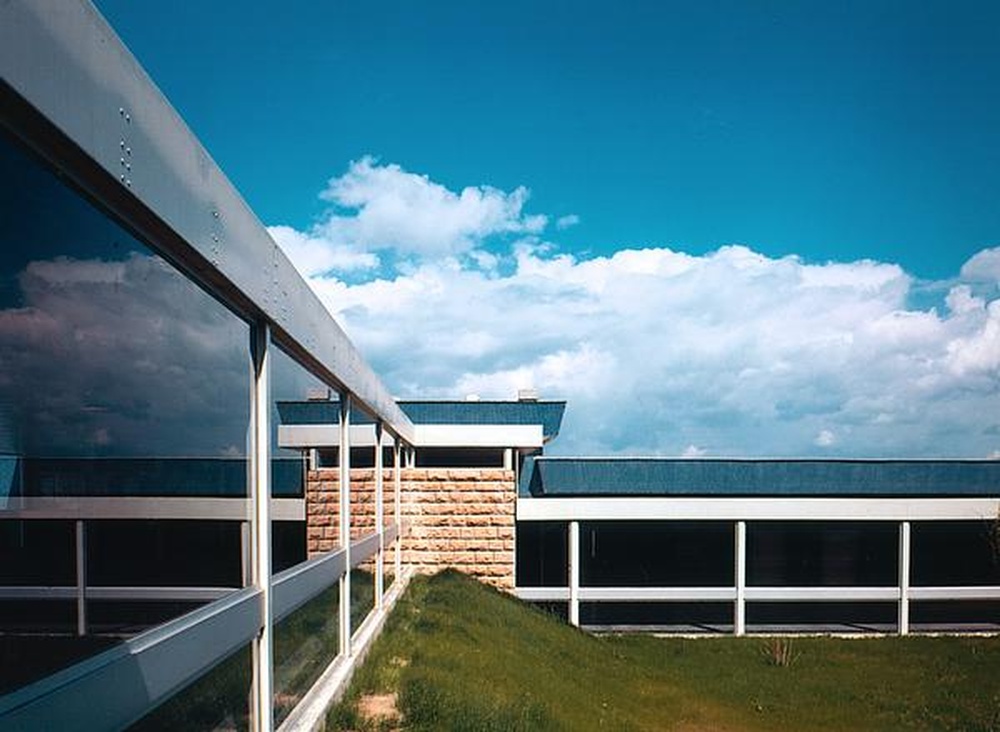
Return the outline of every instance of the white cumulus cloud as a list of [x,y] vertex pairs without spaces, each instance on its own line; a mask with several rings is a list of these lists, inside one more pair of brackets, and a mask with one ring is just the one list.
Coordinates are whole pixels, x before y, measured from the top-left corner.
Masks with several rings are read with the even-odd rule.
[[331,271],[346,271],[377,266],[379,260],[373,252],[391,250],[400,256],[435,257],[466,253],[476,249],[492,236],[539,233],[547,226],[547,217],[523,212],[530,192],[523,186],[507,192],[488,186],[469,186],[456,193],[422,175],[409,172],[394,164],[381,165],[370,156],[351,163],[346,173],[330,180],[320,197],[333,204],[324,217],[304,233],[285,226],[270,227],[270,233],[304,274],[310,275]]
[[[313,287],[396,394],[413,397],[480,395],[511,399],[519,388],[536,387],[544,397],[569,399],[562,435],[551,448],[554,452],[616,453],[742,455],[987,456],[1000,447],[1000,310],[991,249],[970,259],[938,308],[919,309],[909,305],[916,281],[896,264],[872,261],[807,263],[794,256],[772,258],[740,244],[697,255],[670,248],[623,249],[608,256],[575,256],[540,236],[540,220],[524,214],[524,188],[507,194],[482,185],[454,192],[422,176],[364,159],[331,184],[326,196],[335,206],[324,223],[355,251],[385,250],[387,262],[402,254],[420,256],[352,280],[329,272],[311,277]],[[400,212],[425,208],[439,215],[408,218]],[[485,244],[490,234],[513,235]]]

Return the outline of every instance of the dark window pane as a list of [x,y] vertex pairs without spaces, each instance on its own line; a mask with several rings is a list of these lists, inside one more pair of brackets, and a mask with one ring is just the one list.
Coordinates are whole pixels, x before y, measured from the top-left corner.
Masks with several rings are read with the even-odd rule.
[[754,586],[885,586],[897,584],[898,548],[898,526],[893,522],[752,522],[747,525],[747,584]]
[[1000,585],[1000,535],[996,521],[931,521],[911,523],[911,584],[917,586],[980,585]]
[[816,632],[822,626],[841,632],[894,632],[897,620],[897,604],[890,602],[751,602],[746,605],[746,622],[756,631],[774,630],[789,631],[795,630],[795,626],[812,626],[798,628],[804,631]]
[[[0,505],[21,496],[75,497],[245,496],[250,382],[249,326],[38,160],[0,134],[0,402]],[[89,584],[237,586],[241,585],[239,523],[122,521],[88,521],[87,575]],[[30,526],[4,523],[0,533],[3,581],[39,585],[75,585],[75,522],[39,522]],[[89,601],[89,633],[113,626],[119,632],[156,623],[187,610],[192,603]],[[0,615],[7,627],[75,633],[76,603],[63,601],[29,602],[0,602]],[[58,653],[50,670],[73,657]],[[118,503],[105,503],[113,514]],[[39,644],[38,655],[51,649]]]
[[516,585],[523,587],[554,586],[568,586],[568,572],[567,557],[568,549],[567,524],[563,522],[545,522],[523,521],[516,525]]
[[591,522],[581,524],[580,538],[581,550],[581,584],[585,586],[731,586],[735,583],[733,525],[728,522],[708,522],[633,521],[629,522]]
[[75,545],[75,522],[50,520],[5,520],[0,523],[0,585],[76,585]]
[[418,448],[416,455],[416,467],[447,467],[458,468],[487,467],[502,468],[504,464],[504,450],[487,448]]
[[88,583],[95,586],[194,586],[238,587],[242,586],[241,529],[239,522],[202,520],[198,521],[92,521],[87,523]]
[[733,616],[733,603],[707,602],[672,602],[668,603],[648,602],[602,602],[598,603],[580,603],[580,623],[586,626],[641,626],[654,629],[659,626],[673,630],[692,632],[731,632]]

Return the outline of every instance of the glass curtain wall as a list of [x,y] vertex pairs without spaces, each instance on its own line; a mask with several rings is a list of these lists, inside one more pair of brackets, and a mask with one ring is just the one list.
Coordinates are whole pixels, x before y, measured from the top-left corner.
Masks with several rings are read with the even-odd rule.
[[[339,587],[335,584],[276,622],[274,634],[274,717],[276,726],[284,719],[339,652]],[[271,426],[272,496],[277,497],[303,497],[309,457],[302,450],[282,448],[279,437],[280,413],[279,403],[298,402],[309,400],[327,400],[331,391],[328,387],[272,341],[270,352],[271,364]],[[277,571],[306,561],[305,522],[272,522],[273,572]]]
[[[206,520],[183,508],[184,498],[244,498],[247,494],[247,448],[251,373],[248,325],[10,139],[0,136],[0,381],[0,582],[6,590],[0,608],[4,658],[0,666],[0,694],[15,689],[202,603],[171,596],[175,589],[212,587],[222,593],[242,586],[240,521]],[[177,499],[178,518],[149,520],[135,499]],[[65,518],[62,498],[90,507],[87,519]],[[40,586],[56,588],[46,596],[31,590]],[[236,713],[245,718],[245,694]],[[45,518],[50,508],[61,517]]]

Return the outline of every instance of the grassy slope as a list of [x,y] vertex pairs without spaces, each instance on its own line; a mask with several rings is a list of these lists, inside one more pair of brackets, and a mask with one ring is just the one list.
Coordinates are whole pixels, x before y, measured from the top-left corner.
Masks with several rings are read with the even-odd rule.
[[407,730],[685,730],[953,730],[1000,730],[1000,639],[927,638],[850,640],[798,639],[793,642],[798,657],[790,667],[773,666],[763,654],[764,639],[659,639],[643,636],[595,638],[571,628],[545,614],[451,571],[429,578],[416,578],[395,610],[365,665],[360,669],[343,704],[332,711],[329,719],[334,729],[365,729],[364,721],[357,718],[356,701],[362,693],[397,691]]

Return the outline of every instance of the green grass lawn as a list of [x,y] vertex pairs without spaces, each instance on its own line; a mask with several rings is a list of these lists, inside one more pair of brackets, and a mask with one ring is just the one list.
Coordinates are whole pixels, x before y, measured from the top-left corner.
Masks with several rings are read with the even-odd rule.
[[452,571],[412,580],[341,704],[330,711],[329,728],[345,730],[397,729],[399,724],[373,723],[357,711],[360,697],[375,693],[396,693],[404,730],[761,730],[1000,730],[1000,638],[803,638],[792,640],[790,664],[775,665],[770,641],[762,638],[666,639],[643,636],[594,637],[567,626],[561,621]]

